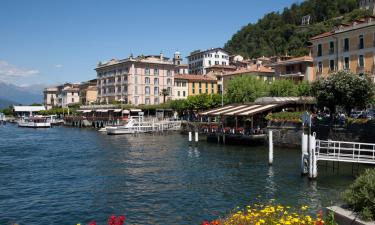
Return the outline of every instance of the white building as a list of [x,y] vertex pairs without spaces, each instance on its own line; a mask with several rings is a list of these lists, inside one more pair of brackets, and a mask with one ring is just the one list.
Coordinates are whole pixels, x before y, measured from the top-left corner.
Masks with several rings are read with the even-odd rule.
[[44,92],[44,105],[46,108],[48,110],[54,107],[57,107],[58,105],[58,87],[47,87],[49,88],[45,88],[43,94]]
[[68,83],[58,87],[62,89],[59,92],[58,98],[59,102],[58,106],[64,108],[70,105],[77,104],[80,102],[79,93],[79,84],[72,84]]
[[375,0],[360,0],[359,4],[360,8],[361,9],[370,10],[373,14],[374,16],[375,14]]
[[227,52],[221,48],[211,48],[213,49],[204,50],[206,51],[197,50],[193,52],[187,57],[188,59],[189,73],[192,74],[206,74],[206,68],[215,65],[220,65],[225,66],[229,65],[229,56]]

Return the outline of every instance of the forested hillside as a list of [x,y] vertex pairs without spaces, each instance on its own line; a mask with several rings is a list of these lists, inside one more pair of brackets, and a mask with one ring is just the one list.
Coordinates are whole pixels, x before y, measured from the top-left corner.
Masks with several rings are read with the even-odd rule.
[[[225,44],[224,48],[232,54],[240,54],[249,58],[264,56],[283,55],[287,54],[291,55],[300,56],[308,53],[309,38],[323,32],[329,31],[339,24],[348,22],[370,14],[369,12],[358,9],[358,0],[307,0],[299,4],[296,3],[280,12],[272,12],[266,15],[255,24],[248,24],[240,30]],[[301,26],[302,18],[304,15],[311,15],[311,20],[310,25]]]

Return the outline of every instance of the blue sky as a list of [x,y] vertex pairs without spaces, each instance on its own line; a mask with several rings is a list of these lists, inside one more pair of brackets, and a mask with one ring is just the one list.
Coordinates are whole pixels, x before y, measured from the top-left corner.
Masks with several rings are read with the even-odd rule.
[[222,47],[233,34],[246,24],[255,22],[265,14],[272,11],[280,11],[298,0],[264,0],[260,1],[250,0],[235,0],[231,1],[211,0],[136,0],[101,1],[87,0],[2,0],[0,10],[0,81],[22,85],[39,83],[48,84],[55,84],[65,82],[79,82],[95,78],[96,74],[94,70],[97,62],[115,58],[122,59],[132,54],[158,54],[162,51],[167,57],[171,57],[174,51],[179,50],[185,58],[189,52],[198,49],[206,49],[212,47]]

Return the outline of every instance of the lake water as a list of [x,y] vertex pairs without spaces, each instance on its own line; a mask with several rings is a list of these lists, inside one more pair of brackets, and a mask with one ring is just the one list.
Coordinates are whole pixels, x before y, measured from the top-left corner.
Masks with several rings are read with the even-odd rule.
[[268,167],[268,152],[266,147],[224,146],[200,141],[198,147],[189,147],[187,137],[179,134],[126,136],[109,136],[94,130],[62,127],[56,127],[48,129],[28,129],[9,124],[0,128],[0,224],[8,224],[16,222],[22,225],[43,224],[85,224],[94,219],[100,224],[106,224],[107,218],[112,214],[126,214],[128,224],[198,224],[205,219],[213,219],[224,215],[237,206],[243,206],[250,203],[275,199],[280,203],[292,205],[309,205],[314,210],[339,202],[341,191],[353,181],[351,166],[340,165],[339,176],[324,164],[320,165],[318,179],[311,182],[305,177],[300,177],[300,151],[296,149],[275,149],[273,167]]

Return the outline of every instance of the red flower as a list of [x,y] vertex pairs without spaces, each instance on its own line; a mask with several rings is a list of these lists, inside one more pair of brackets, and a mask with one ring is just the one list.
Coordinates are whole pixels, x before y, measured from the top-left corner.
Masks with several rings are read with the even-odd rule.
[[209,221],[208,220],[204,220],[201,224],[202,225],[210,225]]
[[116,216],[115,215],[111,215],[109,219],[108,220],[108,225],[116,225]]
[[94,220],[90,222],[89,225],[96,225],[96,221]]
[[125,217],[126,216],[122,215],[118,217],[116,223],[116,225],[123,225],[125,221]]

